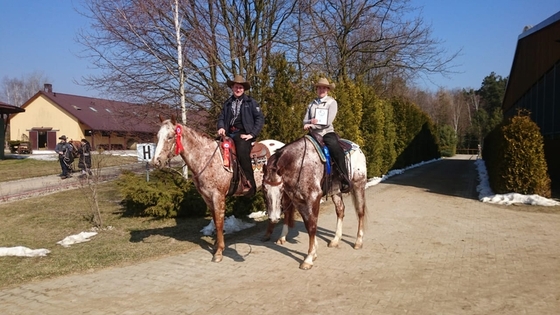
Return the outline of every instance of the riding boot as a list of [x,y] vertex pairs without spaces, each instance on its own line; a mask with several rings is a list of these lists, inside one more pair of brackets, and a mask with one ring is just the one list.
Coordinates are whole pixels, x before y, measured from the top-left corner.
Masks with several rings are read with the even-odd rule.
[[345,159],[344,153],[342,148],[338,142],[338,137],[334,132],[332,133],[328,133],[323,136],[323,140],[329,149],[330,154],[333,160],[339,171],[340,175],[340,180],[341,186],[340,191],[343,193],[348,193],[352,188],[352,184],[350,180],[346,164]]
[[233,138],[236,148],[239,163],[247,181],[250,183],[251,187],[249,191],[245,196],[249,197],[253,196],[256,192],[256,184],[254,178],[252,163],[250,156],[252,146],[252,142],[241,139],[240,136],[241,133],[237,133]]

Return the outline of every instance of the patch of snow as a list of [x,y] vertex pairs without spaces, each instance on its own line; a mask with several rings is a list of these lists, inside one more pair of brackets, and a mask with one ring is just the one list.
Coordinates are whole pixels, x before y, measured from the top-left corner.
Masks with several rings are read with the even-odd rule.
[[[255,223],[244,222],[240,219],[236,219],[234,215],[226,217],[224,224],[224,234],[234,233],[235,232],[255,226]],[[209,224],[203,228],[200,232],[207,236],[211,236],[216,230],[215,225],[212,219]]]
[[69,236],[58,242],[56,243],[64,247],[68,247],[71,245],[84,242],[90,241],[90,239],[89,238],[94,236],[98,234],[97,232],[81,232],[81,233],[74,235]]
[[12,256],[31,257],[46,256],[49,252],[50,254],[50,250],[46,249],[32,249],[22,246],[18,246],[14,247],[0,247],[0,256]]

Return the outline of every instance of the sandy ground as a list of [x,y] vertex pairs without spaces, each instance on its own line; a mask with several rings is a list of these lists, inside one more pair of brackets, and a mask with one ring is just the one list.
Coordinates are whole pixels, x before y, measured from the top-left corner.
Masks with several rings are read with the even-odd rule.
[[[333,236],[336,218],[330,202],[324,203],[319,225],[319,255],[312,269],[306,272],[297,268],[305,256],[308,238],[301,221],[288,235],[290,241],[283,246],[259,241],[262,233],[239,240],[227,242],[222,263],[211,263],[210,248],[202,248],[183,254],[125,267],[97,270],[87,274],[72,275],[0,290],[0,303],[3,314],[320,314],[558,314],[560,305],[560,214],[529,211],[530,206],[504,206],[482,203],[476,199],[477,176],[473,161],[470,157],[462,156],[427,164],[398,175],[367,189],[368,217],[363,250],[352,249],[357,225],[350,198],[345,198],[347,210],[344,226],[344,239],[339,248],[327,248],[328,240]],[[279,225],[272,237],[280,233]]]

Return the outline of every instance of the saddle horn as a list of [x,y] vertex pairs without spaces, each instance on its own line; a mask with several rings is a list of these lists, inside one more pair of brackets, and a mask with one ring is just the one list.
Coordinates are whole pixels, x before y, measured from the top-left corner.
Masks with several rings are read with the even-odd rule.
[[171,116],[171,123],[174,125],[178,124],[177,123],[176,116],[177,115],[173,114]]

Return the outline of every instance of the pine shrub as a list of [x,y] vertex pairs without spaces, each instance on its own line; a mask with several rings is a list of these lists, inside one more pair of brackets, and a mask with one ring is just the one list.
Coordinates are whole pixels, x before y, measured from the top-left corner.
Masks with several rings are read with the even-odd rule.
[[527,195],[536,194],[545,197],[551,197],[551,184],[544,152],[544,141],[539,128],[530,118],[527,112],[522,112],[497,127],[486,136],[484,144],[483,155],[488,172],[490,185],[494,192],[501,194],[514,192]]
[[207,214],[207,209],[206,205],[194,186],[191,182],[184,179],[179,173],[162,170],[156,170],[150,173],[150,181],[147,182],[145,176],[138,175],[131,172],[123,172],[118,182],[123,199],[121,203],[125,209],[125,215],[149,216],[163,218],[187,216],[203,216]]
[[[167,170],[155,170],[150,175],[150,179],[147,183],[145,175],[138,175],[128,171],[124,171],[117,182],[123,197],[121,203],[124,208],[125,215],[136,216],[147,216],[159,218],[186,217],[204,217],[210,215],[205,202],[192,182],[184,178],[180,173]],[[266,210],[263,194],[259,192],[250,198],[244,197],[226,197],[225,216],[234,215],[238,218],[244,217],[253,212]]]
[[522,113],[512,118],[503,128],[504,144],[503,159],[504,171],[502,175],[503,181],[503,185],[499,187],[499,192],[507,192],[511,191],[523,194],[537,194],[544,197],[550,197],[551,194],[550,183],[544,152],[544,142],[538,126],[532,121],[528,115]]
[[447,125],[443,125],[438,128],[440,144],[440,148],[442,156],[450,157],[456,155],[457,140],[457,136],[454,130],[451,126]]

